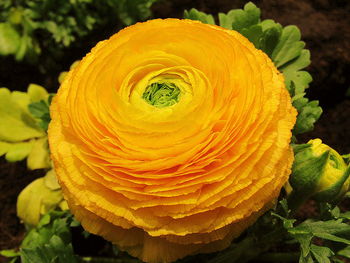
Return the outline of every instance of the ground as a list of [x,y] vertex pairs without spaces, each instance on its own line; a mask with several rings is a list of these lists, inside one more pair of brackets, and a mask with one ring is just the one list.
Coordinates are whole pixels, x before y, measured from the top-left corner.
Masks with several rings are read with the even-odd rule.
[[[253,2],[261,8],[263,18],[273,19],[285,26],[291,24],[297,25],[301,30],[303,39],[306,43],[306,48],[310,49],[312,57],[312,63],[308,70],[312,75],[314,79],[307,93],[309,98],[319,100],[324,112],[313,131],[299,137],[299,142],[306,142],[310,139],[318,137],[341,153],[345,154],[350,152],[350,97],[345,96],[346,90],[350,88],[350,15],[350,0],[262,0]],[[26,170],[25,162],[15,163],[8,163],[0,157],[0,250],[16,247],[20,244],[24,234],[24,229],[16,216],[16,210],[15,206],[17,195],[29,182],[42,175],[43,171],[30,172]],[[14,90],[25,90],[29,83],[38,83],[48,88],[51,92],[55,92],[58,86],[57,79],[57,72],[50,72],[50,74],[42,74],[33,67],[25,64],[15,64],[10,58],[0,60],[0,86],[4,86]],[[154,17],[181,17],[184,9],[189,9],[193,7],[205,12],[215,14],[219,12],[226,12],[233,8],[241,8],[246,1],[238,0],[169,0],[159,2],[153,7]],[[97,41],[107,37],[110,32],[103,32],[98,38],[88,39],[84,50],[70,50],[69,54],[73,56],[66,56],[62,62],[63,66],[61,70],[67,68],[74,60],[78,59],[92,47]],[[305,215],[309,212],[306,208]]]

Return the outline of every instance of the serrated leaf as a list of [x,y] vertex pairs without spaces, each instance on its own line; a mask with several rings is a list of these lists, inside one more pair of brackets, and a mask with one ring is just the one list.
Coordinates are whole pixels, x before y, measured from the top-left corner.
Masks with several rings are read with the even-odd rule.
[[241,34],[249,39],[249,41],[253,43],[256,48],[259,48],[259,43],[260,45],[261,38],[263,34],[262,27],[259,25],[253,25],[248,28],[244,28],[241,30]]
[[285,218],[278,214],[272,212],[271,214],[276,217],[282,220],[283,224],[283,227],[288,230],[289,229],[293,228],[294,222],[295,224],[296,219],[293,219]]
[[314,236],[310,233],[296,233],[292,236],[300,243],[301,251],[301,256],[305,258],[309,255],[311,242],[313,237]]
[[[348,240],[344,238],[338,237],[332,234],[326,233],[319,233],[315,232],[314,234],[315,236],[323,239],[332,241],[342,243],[349,245],[350,245],[350,240]],[[349,227],[349,234],[350,232],[350,225]]]
[[310,248],[312,254],[317,261],[317,262],[322,263],[329,263],[331,262],[329,258],[334,255],[334,253],[330,248],[321,246],[317,246],[312,244]]
[[318,106],[318,101],[311,101],[309,102],[307,98],[301,98],[294,101],[293,102],[293,106],[297,109],[299,114],[298,114],[297,118],[296,123],[293,129],[293,133],[294,135],[303,133],[309,131],[313,130],[314,126],[314,123],[318,120],[322,113],[322,108]]
[[[342,235],[346,234],[349,235],[350,233],[350,225],[347,224],[342,222],[342,220],[338,220],[318,221],[314,221],[308,220],[289,230],[290,234],[308,234],[308,233],[320,235],[321,234]],[[331,237],[329,236],[329,238],[333,238]]]
[[10,23],[0,23],[0,55],[4,56],[12,54],[15,54],[19,47],[20,43],[20,35]]
[[301,53],[301,52],[305,45],[304,41],[300,41],[301,36],[300,31],[296,26],[286,26],[283,30],[279,41],[276,47],[272,53],[271,57],[273,61],[278,68],[284,65],[290,61],[298,57]]
[[261,13],[259,8],[255,6],[252,2],[248,2],[244,7],[244,9],[237,9],[229,11],[227,14],[220,13],[218,14],[220,26],[229,29],[233,29],[241,33],[243,29],[247,30],[252,26],[258,24],[260,21],[260,15]]
[[279,26],[273,27],[266,29],[262,26],[263,33],[259,40],[258,47],[260,49],[266,53],[270,58],[272,54],[272,53],[276,46],[280,38],[281,33],[280,24]]
[[218,15],[219,21],[219,25],[224,28],[232,30],[232,25],[234,17],[233,12],[234,14],[234,10],[232,10],[227,13],[228,14],[220,13]]
[[47,131],[48,127],[49,124],[51,120],[49,108],[49,104],[48,100],[49,98],[51,103],[51,96],[49,97],[47,97],[47,99],[34,102],[29,104],[28,107],[29,110],[33,117],[36,117],[34,118],[38,119],[38,125],[45,131]]
[[193,8],[189,10],[190,11],[186,10],[184,12],[184,18],[187,19],[195,20],[203,22],[203,23],[215,25],[215,22],[213,16],[197,10],[198,9]]
[[249,2],[245,5],[243,10],[238,9],[234,15],[234,19],[232,25],[232,29],[236,30],[240,32],[243,28],[247,28],[254,25],[258,24],[260,21],[260,16],[261,12],[259,8],[255,6],[252,2]]
[[305,71],[301,71],[301,70],[309,65],[311,61],[310,60],[310,52],[307,50],[302,50],[299,57],[296,58],[288,63],[279,69],[282,71],[285,78],[285,81],[287,89],[291,86],[292,82],[293,82],[295,89],[295,95],[298,96],[299,94],[303,94],[305,90],[308,86],[312,79],[311,75],[307,72]]

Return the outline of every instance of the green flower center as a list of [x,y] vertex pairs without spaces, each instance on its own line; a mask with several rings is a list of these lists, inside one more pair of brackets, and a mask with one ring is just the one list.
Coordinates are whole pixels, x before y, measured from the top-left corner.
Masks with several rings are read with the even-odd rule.
[[142,96],[142,97],[147,103],[156,107],[161,108],[171,106],[179,102],[180,90],[175,84],[171,83],[157,83],[157,82],[149,85],[145,90]]

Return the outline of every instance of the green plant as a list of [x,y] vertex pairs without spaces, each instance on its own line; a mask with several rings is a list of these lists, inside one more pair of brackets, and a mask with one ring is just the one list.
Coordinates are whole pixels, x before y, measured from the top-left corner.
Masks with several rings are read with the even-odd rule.
[[[150,6],[158,0],[108,0],[104,1],[94,0],[61,0],[57,1],[53,0],[4,0],[0,2],[0,38],[0,56],[13,55],[17,61],[25,60],[33,65],[43,61],[48,64],[47,60],[52,61],[63,56],[64,50],[78,42],[95,30],[108,24],[116,26],[120,23],[128,25],[147,18],[151,15]],[[45,66],[40,68],[45,71]]]

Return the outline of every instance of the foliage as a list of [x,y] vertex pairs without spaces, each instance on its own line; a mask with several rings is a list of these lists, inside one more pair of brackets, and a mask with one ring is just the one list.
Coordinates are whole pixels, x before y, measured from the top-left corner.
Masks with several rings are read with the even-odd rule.
[[[34,63],[44,49],[57,54],[63,49],[101,25],[112,22],[116,11],[120,20],[127,25],[150,16],[150,7],[156,0],[115,1],[79,0],[63,1],[43,0],[16,1],[5,0],[0,2],[0,9],[5,10],[0,16],[0,33],[0,55],[14,55],[17,60],[27,59]],[[265,214],[235,242],[228,249],[215,254],[185,258],[177,263],[196,262],[198,258],[207,263],[244,263],[258,258],[265,261],[293,262],[312,263],[342,262],[341,257],[350,259],[350,212],[341,213],[339,208],[331,204],[319,202],[320,216],[300,222],[294,216],[298,206],[292,206],[282,199],[273,211]],[[139,260],[119,255],[115,258],[96,259],[88,257],[83,258],[74,254],[72,245],[71,228],[80,225],[68,211],[52,211],[59,207],[63,210],[67,209],[53,171],[51,169],[47,174],[28,185],[19,196],[17,206],[19,217],[31,228],[23,241],[19,250],[0,250],[1,255],[11,258],[14,263],[19,257],[22,262],[132,262],[137,263]],[[309,73],[304,70],[310,63],[310,52],[304,48],[304,42],[300,41],[300,30],[294,26],[283,27],[272,20],[260,20],[260,9],[248,2],[243,9],[232,10],[226,14],[219,13],[218,18],[219,24],[223,27],[236,30],[245,36],[258,48],[265,52],[272,60],[285,77],[286,87],[292,96],[293,104],[299,112],[298,119],[293,131],[294,135],[310,131],[322,112],[317,101],[309,101],[305,96],[305,91],[312,79]],[[5,88],[0,88],[0,156],[4,154],[7,161],[19,161],[27,157],[28,169],[47,168],[51,167],[48,151],[46,132],[50,120],[49,107],[52,97],[40,86],[31,84],[26,92],[11,92]],[[210,24],[215,24],[214,16],[192,9],[185,12],[185,18],[194,19]],[[300,246],[300,252],[291,253],[271,252],[270,248],[279,244]],[[296,154],[302,150],[303,145],[295,145],[297,149]],[[349,165],[349,155],[343,155],[346,164]],[[62,82],[66,73],[59,76]],[[90,9],[91,5],[96,5],[96,10]]]
[[[311,75],[303,69],[310,64],[310,52],[304,48],[305,44],[301,39],[300,30],[295,26],[289,26],[283,27],[279,24],[269,19],[261,21],[260,17],[261,11],[252,3],[250,2],[245,5],[243,10],[239,9],[231,10],[226,14],[218,13],[219,25],[230,30],[233,29],[239,32],[250,40],[257,48],[262,50],[270,57],[277,67],[283,74],[285,78],[286,87],[291,95],[294,107],[298,110],[298,115],[296,124],[293,131],[293,135],[310,131],[314,128],[314,124],[318,119],[323,111],[318,105],[318,101],[310,101],[305,97],[305,91],[312,79]],[[213,16],[206,14],[195,9],[189,11],[185,11],[184,17],[188,19],[198,20],[204,23],[215,24]]]
[[33,64],[37,63],[40,55],[52,60],[63,55],[63,50],[73,45],[93,31],[106,25],[115,25],[116,28],[119,22],[128,25],[147,18],[151,15],[150,7],[158,0],[108,0],[104,1],[94,0],[61,0],[57,1],[53,0],[2,0],[0,3],[0,36],[0,56],[13,55],[19,61],[25,60]]
[[38,224],[41,217],[50,211],[58,207],[62,210],[67,210],[68,208],[66,201],[64,201],[60,186],[57,181],[57,179],[54,170],[49,170],[45,176],[37,179],[28,185],[26,187],[19,195],[17,201],[17,214],[20,219],[27,225],[32,227]]
[[[325,213],[321,214],[319,220],[309,219],[295,226],[295,219],[286,218],[276,214],[272,214],[282,220],[284,228],[287,232],[287,238],[292,239],[288,242],[295,242],[299,243],[301,250],[299,261],[301,263],[308,263],[317,262],[321,263],[330,262],[330,258],[334,262],[343,262],[334,256],[336,255],[350,257],[347,253],[350,243],[350,236],[349,213],[340,213],[339,208],[325,203],[323,205]],[[314,244],[316,240],[318,244]],[[286,215],[289,216],[290,212]]]
[[[10,162],[20,161],[27,158],[27,165],[29,169],[35,169],[48,168],[51,166],[48,151],[48,146],[46,130],[49,119],[48,108],[50,97],[46,90],[42,87],[31,83],[28,88],[27,93],[16,91],[11,92],[5,88],[0,88],[0,120],[1,124],[0,129],[0,156],[5,155],[5,159]],[[39,104],[43,106],[38,107]]]
[[309,140],[308,144],[293,145],[295,157],[292,169],[292,173],[289,179],[289,181],[293,189],[289,197],[290,206],[293,208],[295,205],[299,205],[311,197],[320,202],[326,202],[335,203],[339,202],[348,190],[350,182],[350,168],[340,154],[327,145],[322,143],[320,139]]

